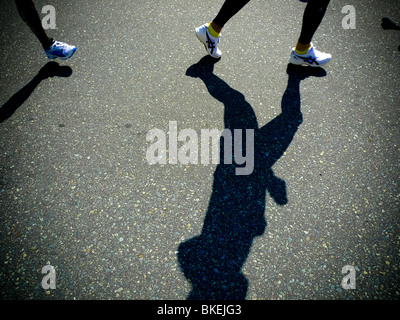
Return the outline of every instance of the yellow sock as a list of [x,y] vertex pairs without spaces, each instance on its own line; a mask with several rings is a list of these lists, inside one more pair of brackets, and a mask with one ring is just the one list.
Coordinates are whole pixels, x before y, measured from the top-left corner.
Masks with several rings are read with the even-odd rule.
[[210,23],[208,27],[208,31],[212,37],[217,38],[220,36],[220,33],[218,33],[212,28],[211,23]]
[[310,45],[307,49],[303,51],[299,51],[296,46],[295,50],[295,53],[299,55],[305,55],[311,47],[311,43]]

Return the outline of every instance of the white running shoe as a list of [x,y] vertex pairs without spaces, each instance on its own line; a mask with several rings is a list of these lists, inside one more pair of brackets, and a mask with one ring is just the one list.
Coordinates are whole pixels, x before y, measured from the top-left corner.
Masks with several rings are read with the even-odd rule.
[[311,43],[311,47],[306,54],[303,55],[299,55],[295,52],[295,48],[292,48],[290,55],[290,57],[289,62],[296,65],[307,65],[313,67],[319,67],[327,63],[331,60],[332,56],[330,54],[326,53],[316,50],[312,44]]
[[208,29],[208,23],[205,24],[195,29],[195,32],[197,37],[204,45],[208,54],[213,57],[217,59],[221,57],[222,53],[218,47],[218,43],[220,42],[221,35],[217,38],[214,37],[209,34]]
[[73,55],[77,48],[74,46],[69,45],[65,43],[57,41],[54,41],[50,48],[48,50],[44,50],[47,55],[49,59],[55,59],[58,57],[63,60],[65,60],[69,58]]

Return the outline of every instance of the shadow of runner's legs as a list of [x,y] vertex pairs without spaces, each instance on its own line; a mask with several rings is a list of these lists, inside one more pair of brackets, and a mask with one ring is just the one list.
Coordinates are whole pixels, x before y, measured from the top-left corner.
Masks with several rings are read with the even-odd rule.
[[12,116],[17,109],[26,101],[36,88],[41,82],[41,81],[53,76],[64,77],[69,77],[72,73],[72,69],[67,66],[61,66],[55,62],[49,62],[41,68],[36,76],[26,85],[11,97],[0,109],[0,123],[3,122]]
[[[300,105],[300,81],[311,75],[324,77],[325,71],[320,68],[307,68],[289,65],[287,71],[289,76],[288,85],[282,100],[282,113],[260,129],[253,108],[246,100],[244,95],[231,87],[213,73],[214,59],[208,56],[203,58],[196,64],[188,68],[186,75],[202,79],[210,95],[224,104],[224,126],[230,130],[241,129],[254,129],[254,169],[250,175],[237,175],[235,170],[237,163],[219,163],[215,171],[212,191],[201,234],[180,244],[178,251],[178,260],[182,271],[193,287],[187,299],[216,300],[242,300],[246,298],[248,281],[241,271],[250,251],[254,238],[263,234],[267,224],[265,218],[265,200],[267,191],[279,206],[287,203],[286,188],[285,182],[273,174],[272,167],[289,146],[302,120]],[[221,137],[221,153],[220,160],[224,159],[223,137]],[[232,138],[232,145],[236,144]]]

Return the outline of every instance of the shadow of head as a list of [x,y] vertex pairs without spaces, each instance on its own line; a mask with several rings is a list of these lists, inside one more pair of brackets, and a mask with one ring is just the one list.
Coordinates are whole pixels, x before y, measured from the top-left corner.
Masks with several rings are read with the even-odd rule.
[[212,240],[217,239],[209,239],[203,236],[197,236],[179,245],[178,252],[178,259],[181,269],[186,277],[192,285],[192,289],[187,298],[190,300],[244,300],[246,296],[248,285],[248,281],[244,275],[240,272],[244,259],[233,259],[236,248],[232,247],[223,249],[215,245]]

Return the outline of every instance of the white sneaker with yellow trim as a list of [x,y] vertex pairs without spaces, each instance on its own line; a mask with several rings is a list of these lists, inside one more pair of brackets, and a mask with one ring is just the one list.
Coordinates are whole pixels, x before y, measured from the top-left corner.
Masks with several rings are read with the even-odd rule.
[[332,56],[330,54],[326,53],[316,50],[312,44],[311,43],[311,47],[306,54],[302,55],[300,55],[295,52],[295,48],[292,48],[290,55],[289,62],[296,65],[305,65],[313,67],[319,67],[327,63],[331,60]]
[[207,23],[195,29],[195,32],[198,39],[203,43],[208,54],[213,57],[217,59],[221,57],[222,53],[218,47],[218,43],[220,42],[221,35],[217,38],[211,36],[208,30],[209,24]]

